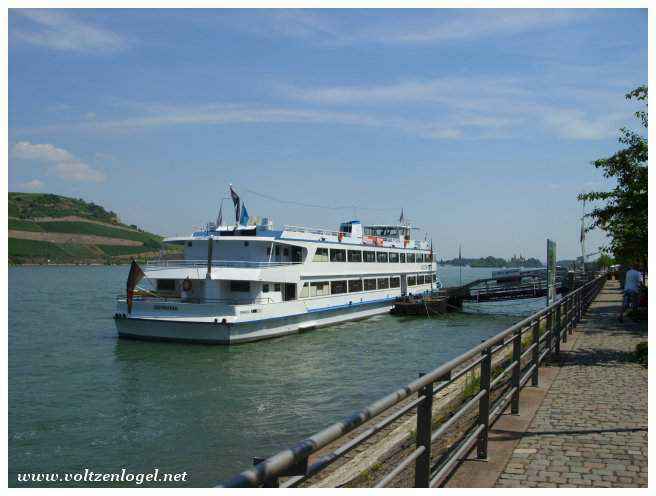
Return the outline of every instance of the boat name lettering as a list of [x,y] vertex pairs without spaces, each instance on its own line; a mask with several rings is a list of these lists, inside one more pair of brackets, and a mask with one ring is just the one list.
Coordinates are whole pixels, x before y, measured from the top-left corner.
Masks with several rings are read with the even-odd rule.
[[167,305],[159,304],[155,304],[154,307],[155,310],[166,310],[177,311],[178,309],[178,307],[173,305]]

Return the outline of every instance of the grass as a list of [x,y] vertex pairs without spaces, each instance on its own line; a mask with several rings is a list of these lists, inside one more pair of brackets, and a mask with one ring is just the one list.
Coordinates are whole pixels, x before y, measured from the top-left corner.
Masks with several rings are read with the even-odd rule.
[[55,221],[51,222],[42,222],[38,224],[44,232],[49,232],[66,233],[88,235],[92,235],[139,241],[143,242],[145,247],[154,248],[158,248],[162,245],[160,238],[152,234],[115,228],[108,226],[83,222],[60,222]]
[[154,251],[145,246],[137,247],[131,246],[109,245],[98,245],[98,247],[105,255],[110,256],[116,256],[136,254],[150,251]]
[[17,219],[8,219],[8,229],[13,230],[40,232],[44,230],[42,228],[39,224],[32,221]]
[[67,252],[60,247],[63,245],[58,245],[50,242],[22,239],[8,238],[8,248],[10,261],[21,262],[26,260],[35,258],[44,261],[48,259],[57,260],[68,257]]

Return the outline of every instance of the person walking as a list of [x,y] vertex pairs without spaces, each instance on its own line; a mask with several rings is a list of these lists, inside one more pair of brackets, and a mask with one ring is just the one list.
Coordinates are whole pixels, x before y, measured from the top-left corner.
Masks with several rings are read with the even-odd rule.
[[630,307],[634,309],[637,304],[639,292],[640,291],[642,275],[639,271],[635,269],[635,264],[629,264],[629,269],[626,273],[624,285],[624,289],[623,302],[619,318],[619,322],[623,322],[623,317],[626,309]]

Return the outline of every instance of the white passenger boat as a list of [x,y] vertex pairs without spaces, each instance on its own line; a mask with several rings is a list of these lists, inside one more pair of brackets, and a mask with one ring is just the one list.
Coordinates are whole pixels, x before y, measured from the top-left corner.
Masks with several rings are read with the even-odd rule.
[[[178,260],[158,260],[144,264],[143,270],[133,262],[126,295],[119,297],[115,319],[119,336],[132,338],[232,344],[265,339],[357,319],[362,319],[390,311],[397,297],[408,294],[422,294],[440,286],[430,242],[411,239],[410,233],[416,229],[404,222],[364,226],[357,220],[342,223],[338,231],[289,226],[276,231],[267,219],[258,225],[211,225],[188,236],[167,238],[163,242],[183,246],[184,259]],[[139,280],[148,282],[152,289],[135,286]]]

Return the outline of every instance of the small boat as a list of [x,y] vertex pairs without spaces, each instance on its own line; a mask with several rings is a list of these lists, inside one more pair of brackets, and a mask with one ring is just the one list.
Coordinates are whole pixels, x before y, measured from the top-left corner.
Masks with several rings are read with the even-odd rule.
[[441,315],[447,313],[449,310],[448,295],[436,293],[417,297],[404,297],[397,299],[390,313],[394,315],[409,315],[422,316]]

